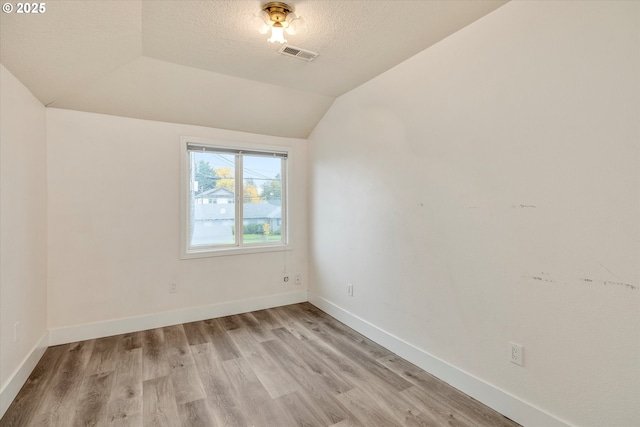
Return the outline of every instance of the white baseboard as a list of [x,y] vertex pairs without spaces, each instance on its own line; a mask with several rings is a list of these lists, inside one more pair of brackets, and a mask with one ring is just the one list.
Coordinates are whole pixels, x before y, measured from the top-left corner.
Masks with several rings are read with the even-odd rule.
[[237,314],[307,301],[307,291],[304,290],[255,298],[234,301],[204,306],[193,307],[165,312],[77,325],[59,328],[49,329],[49,345],[56,345],[97,338],[144,330],[219,317]]
[[412,363],[509,418],[527,427],[569,427],[569,424],[518,398],[460,369],[424,351],[353,314],[325,299],[310,293],[309,298],[310,303],[372,340]]
[[0,418],[3,416],[18,393],[41,358],[48,347],[49,337],[48,331],[45,331],[38,341],[22,361],[18,367],[5,382],[0,389]]

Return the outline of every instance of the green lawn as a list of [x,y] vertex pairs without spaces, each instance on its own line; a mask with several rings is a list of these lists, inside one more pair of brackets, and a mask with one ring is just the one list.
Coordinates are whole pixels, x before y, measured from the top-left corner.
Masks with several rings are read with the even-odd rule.
[[267,241],[271,242],[272,241],[280,241],[282,236],[278,235],[269,235],[267,240],[262,234],[244,234],[243,237],[243,242],[246,243],[254,243]]

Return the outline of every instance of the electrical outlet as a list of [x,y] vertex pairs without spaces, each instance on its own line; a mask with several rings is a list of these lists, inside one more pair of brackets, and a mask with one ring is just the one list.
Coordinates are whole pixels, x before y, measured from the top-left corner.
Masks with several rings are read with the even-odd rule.
[[295,275],[295,284],[297,285],[301,285],[302,283],[302,277],[300,273],[299,273]]
[[283,273],[283,282],[288,283],[290,279],[289,275],[287,274],[289,273]]
[[353,291],[354,293],[353,285],[352,283],[348,283],[347,286],[347,294],[352,297],[353,297]]
[[512,342],[510,342],[509,345],[509,354],[510,362],[511,362],[520,366],[523,366],[523,346]]
[[177,293],[177,283],[171,283],[169,289],[169,293]]

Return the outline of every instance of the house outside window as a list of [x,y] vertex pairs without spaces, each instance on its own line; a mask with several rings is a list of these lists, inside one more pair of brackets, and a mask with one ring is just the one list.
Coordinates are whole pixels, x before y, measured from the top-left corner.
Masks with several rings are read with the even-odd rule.
[[259,252],[288,249],[287,209],[287,168],[290,156],[289,147],[265,147],[252,144],[230,144],[218,141],[205,141],[200,138],[185,138],[181,140],[183,154],[182,159],[182,196],[183,203],[182,226],[182,257],[186,258]]

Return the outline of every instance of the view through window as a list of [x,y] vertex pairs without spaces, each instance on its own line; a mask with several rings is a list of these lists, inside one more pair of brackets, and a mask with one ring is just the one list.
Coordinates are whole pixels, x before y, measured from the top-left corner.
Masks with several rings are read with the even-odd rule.
[[188,250],[202,251],[249,246],[259,246],[282,245],[286,243],[285,177],[287,154],[279,152],[246,151],[202,145],[187,144],[189,163],[188,239]]

